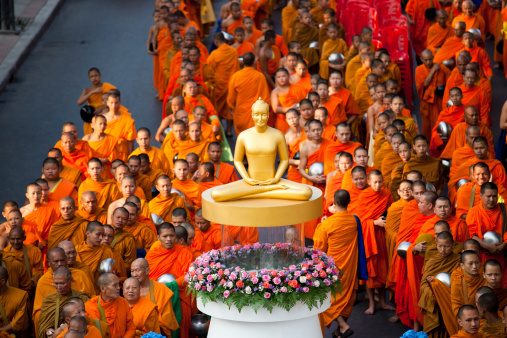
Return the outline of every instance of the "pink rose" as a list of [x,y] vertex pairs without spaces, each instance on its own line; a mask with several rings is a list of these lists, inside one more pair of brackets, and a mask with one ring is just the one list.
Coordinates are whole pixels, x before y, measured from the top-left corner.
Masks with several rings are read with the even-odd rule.
[[230,281],[231,280],[233,280],[233,281],[237,279],[237,275],[233,273],[229,276]]
[[253,284],[257,284],[259,280],[258,279],[257,277],[252,277],[251,281],[252,281]]
[[295,277],[299,277],[301,274],[301,272],[299,271],[295,271],[294,274]]
[[195,289],[199,291],[201,289],[202,285],[200,283],[196,283],[194,287]]
[[287,288],[285,287],[283,287],[279,290],[283,293],[286,293],[287,292]]
[[271,294],[267,292],[264,294],[264,298],[269,299],[271,296]]
[[279,271],[279,275],[280,277],[284,277],[285,276],[285,272],[286,271],[283,270]]
[[248,275],[244,270],[241,274],[241,278],[243,279],[247,278]]
[[309,288],[307,287],[303,287],[302,290],[303,288],[303,292],[308,293],[309,292]]
[[230,296],[230,291],[226,290],[227,291],[224,291],[223,295],[226,299],[227,298]]
[[319,274],[318,273],[317,271],[314,271],[312,274],[313,277],[317,278]]
[[210,285],[207,286],[207,291],[209,292],[213,291],[213,287]]
[[227,268],[224,272],[225,275],[229,275],[230,274],[230,270],[228,269]]
[[263,277],[262,275],[262,280],[265,282],[269,282],[270,280],[271,279],[269,275],[264,275]]
[[207,277],[207,281],[210,282],[214,281],[213,280],[213,279],[212,275],[208,275]]
[[279,277],[275,277],[273,280],[273,282],[275,285],[279,285],[281,283],[281,279]]

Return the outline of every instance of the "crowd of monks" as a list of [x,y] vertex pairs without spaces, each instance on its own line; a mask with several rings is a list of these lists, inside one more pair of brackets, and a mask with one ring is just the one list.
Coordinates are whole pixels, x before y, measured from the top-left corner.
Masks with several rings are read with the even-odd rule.
[[[414,81],[420,101],[421,126],[414,121],[402,84],[406,81],[389,51],[373,43],[375,33],[369,26],[345,42],[345,28],[339,21],[340,2],[325,0],[290,0],[282,9],[282,35],[276,34],[271,14],[281,4],[271,0],[234,0],[224,4],[215,19],[219,25],[210,49],[201,42],[213,26],[204,2],[157,0],[146,49],[153,57],[154,87],[163,106],[160,127],[156,132],[135,124],[135,115],[122,105],[119,89],[103,80],[98,68],[88,70],[91,86],[84,89],[76,104],[94,107],[93,118],[83,124],[84,136],[79,137],[80,126],[68,121],[40,165],[42,173],[27,184],[24,204],[9,200],[3,204],[0,240],[0,313],[3,321],[0,336],[135,338],[151,331],[173,337],[191,337],[191,316],[199,311],[187,292],[184,277],[192,261],[204,252],[233,244],[253,244],[259,240],[257,229],[215,224],[203,218],[201,195],[204,191],[240,179],[230,161],[232,136],[254,126],[250,108],[260,98],[271,106],[269,125],[283,132],[290,159],[286,179],[317,187],[323,194],[322,216],[303,225],[306,244],[327,252],[341,270],[341,293],[333,297],[331,307],[320,315],[322,328],[339,323],[332,337],[350,337],[354,329],[347,324],[360,284],[366,289],[369,316],[380,310],[396,311],[390,320],[435,337],[506,337],[503,319],[507,314],[507,214],[504,204],[507,197],[507,176],[503,164],[495,158],[491,128],[492,69],[503,61],[497,48],[493,67],[485,50],[485,39],[505,40],[501,28],[507,21],[507,10],[497,3],[454,0],[450,3],[430,0],[409,0],[406,7],[411,42],[418,58]],[[177,280],[166,285],[156,281],[167,273]],[[323,165],[321,174],[307,170],[317,162]],[[498,242],[490,242],[491,232],[497,233]],[[436,276],[447,272],[450,283]]]

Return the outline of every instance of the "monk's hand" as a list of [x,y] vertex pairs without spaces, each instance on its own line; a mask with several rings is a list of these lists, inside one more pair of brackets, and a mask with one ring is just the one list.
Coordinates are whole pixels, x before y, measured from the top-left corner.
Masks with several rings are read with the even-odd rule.
[[413,254],[418,254],[422,252],[426,252],[427,248],[424,244],[427,242],[425,241],[423,241],[414,246],[412,250]]
[[46,335],[48,338],[52,338],[54,333],[54,329],[52,328],[46,330]]
[[325,184],[326,182],[326,177],[323,175],[315,175],[317,176],[312,176],[310,177],[310,181],[316,184]]
[[430,283],[434,281],[434,278],[430,276],[428,277],[427,278],[428,283]]
[[386,224],[386,220],[384,216],[380,216],[377,220],[374,221],[374,225],[376,225],[384,228]]
[[493,255],[499,254],[498,248],[496,244],[485,243],[485,247],[488,252]]
[[96,88],[95,88],[91,91],[94,93],[101,93],[103,92],[102,87],[98,87]]

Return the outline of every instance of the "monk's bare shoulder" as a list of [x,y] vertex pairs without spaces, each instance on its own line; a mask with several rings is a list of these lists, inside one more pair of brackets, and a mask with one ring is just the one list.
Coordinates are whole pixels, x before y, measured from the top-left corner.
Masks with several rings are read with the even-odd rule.
[[22,207],[21,206],[20,211],[21,213],[23,217],[24,217],[29,214],[33,211],[31,207],[28,205],[26,205]]

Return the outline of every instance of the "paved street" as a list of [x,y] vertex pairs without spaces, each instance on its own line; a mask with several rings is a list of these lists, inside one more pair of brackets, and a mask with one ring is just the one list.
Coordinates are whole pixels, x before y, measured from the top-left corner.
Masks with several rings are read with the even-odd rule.
[[[83,88],[90,86],[87,74],[89,67],[99,67],[103,76],[102,80],[118,87],[121,91],[123,105],[129,108],[138,128],[145,126],[155,132],[161,120],[161,104],[154,96],[152,73],[152,57],[146,53],[146,41],[149,26],[153,24],[151,19],[154,1],[122,0],[69,0],[64,5],[58,16],[16,76],[14,81],[0,96],[0,125],[2,129],[0,135],[1,152],[0,181],[1,203],[11,198],[23,204],[25,186],[41,175],[41,163],[60,136],[62,126],[67,120],[82,126],[76,102]],[[358,295],[361,301],[354,309],[350,323],[355,332],[354,337],[399,337],[407,329],[400,324],[394,324],[387,322],[393,312],[381,311],[374,316],[363,315],[368,303],[364,301],[364,291]],[[504,99],[506,80],[499,71],[495,71],[493,109],[493,120],[497,122]],[[493,132],[498,135],[498,123],[494,123]],[[280,28],[280,12],[275,17]],[[221,2],[215,2],[217,14]],[[331,337],[331,331],[327,330],[326,337]]]

